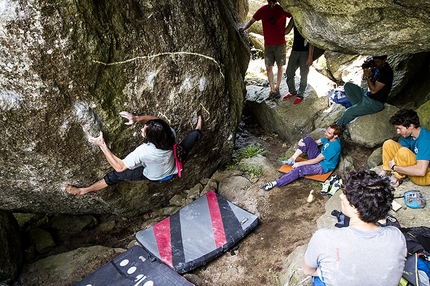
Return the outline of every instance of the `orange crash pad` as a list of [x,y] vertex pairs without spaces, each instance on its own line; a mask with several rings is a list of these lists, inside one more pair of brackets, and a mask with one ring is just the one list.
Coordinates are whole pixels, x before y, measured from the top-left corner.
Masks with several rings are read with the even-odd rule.
[[[323,182],[328,179],[333,172],[333,170],[326,173],[319,175],[320,174],[304,176],[307,179],[314,180],[316,181]],[[282,165],[278,171],[285,174],[291,171],[293,168],[292,166],[284,164],[285,165]],[[299,162],[308,160],[308,159],[301,157],[297,157],[296,161]]]

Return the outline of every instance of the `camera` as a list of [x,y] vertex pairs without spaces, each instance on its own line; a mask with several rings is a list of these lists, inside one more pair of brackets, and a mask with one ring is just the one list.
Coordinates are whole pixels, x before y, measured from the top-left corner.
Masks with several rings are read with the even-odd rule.
[[375,63],[372,56],[370,56],[366,58],[362,65],[362,69],[370,68],[374,68],[375,67]]

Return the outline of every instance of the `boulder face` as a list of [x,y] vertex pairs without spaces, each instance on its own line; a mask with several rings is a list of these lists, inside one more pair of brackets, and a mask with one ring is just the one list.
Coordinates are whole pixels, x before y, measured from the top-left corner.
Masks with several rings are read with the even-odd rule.
[[317,46],[326,50],[335,51],[350,54],[403,54],[425,52],[430,50],[430,26],[426,23],[430,23],[430,7],[427,0],[408,0],[396,2],[386,0],[370,1],[341,1],[319,0],[280,0],[280,4],[293,15],[299,29],[304,36]]
[[19,228],[18,224],[16,220],[12,214],[0,210],[0,240],[1,244],[0,267],[0,281],[16,278],[19,273],[23,259],[23,253],[21,249],[21,244]]
[[348,124],[346,128],[349,132],[352,141],[357,144],[364,146],[368,148],[372,148],[381,146],[388,139],[398,139],[399,135],[396,133],[396,129],[389,123],[389,119],[400,109],[396,107],[385,103],[384,109],[377,113],[361,116],[358,117]]
[[[393,70],[394,72],[393,86],[389,96],[389,100],[395,97],[402,97],[406,94],[408,98],[422,103],[424,99],[421,91],[415,92],[413,87],[417,86],[426,88],[427,85],[426,80],[428,71],[429,57],[429,53],[419,53],[417,54],[393,55],[388,56],[387,61]],[[324,54],[326,61],[327,67],[330,71],[334,81],[342,85],[346,82],[350,81],[367,88],[365,81],[362,80],[363,71],[361,66],[366,58],[366,56],[350,55],[327,51]],[[420,95],[416,98],[417,93]]]
[[[304,93],[304,100],[297,106],[293,106],[294,97],[286,100],[278,99],[274,101],[267,98],[271,89],[258,83],[261,76],[258,76],[258,71],[264,70],[264,60],[256,60],[249,69],[249,73],[251,76],[248,80],[251,84],[247,85],[246,106],[247,110],[252,114],[262,128],[268,132],[278,134],[280,139],[287,142],[296,144],[298,140],[308,135],[311,131],[315,129],[315,119],[328,108],[329,101],[327,95],[333,88],[333,82],[311,68],[309,74],[308,81],[308,85]],[[283,82],[280,87],[280,93],[283,97],[288,91],[288,86]],[[295,81],[296,87],[299,87],[300,77],[296,76]]]
[[[0,60],[0,108],[2,116],[0,122],[0,200],[2,210],[39,213],[116,213],[133,215],[145,212],[166,202],[176,192],[194,184],[200,179],[211,174],[222,164],[230,160],[237,126],[240,120],[245,89],[243,79],[249,59],[249,49],[232,23],[239,22],[230,1],[179,2],[175,1],[134,1],[124,0],[109,2],[79,1],[50,1],[7,1],[0,13],[0,32],[2,36]],[[104,132],[106,143],[120,159],[142,143],[140,126],[126,126],[118,113],[123,110],[138,114],[151,114],[166,120],[176,130],[178,141],[194,128],[198,110],[204,116],[204,136],[189,156],[182,178],[163,183],[137,182],[119,185],[93,195],[77,198],[64,192],[63,185],[67,183],[79,186],[89,185],[111,170],[101,151],[87,140],[89,136],[98,136],[100,130]]]

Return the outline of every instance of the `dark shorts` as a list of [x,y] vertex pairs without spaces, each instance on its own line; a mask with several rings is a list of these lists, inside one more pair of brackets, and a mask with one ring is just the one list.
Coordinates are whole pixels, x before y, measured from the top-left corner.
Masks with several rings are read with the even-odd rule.
[[[118,172],[114,170],[105,175],[104,179],[107,185],[111,186],[123,181],[131,181],[150,180],[143,175],[144,166],[139,166],[132,170],[128,169],[122,172]],[[185,138],[179,143],[182,147],[184,151],[186,157],[189,153],[194,145],[202,136],[202,132],[199,130],[194,130],[189,132]],[[165,178],[171,179],[173,176]],[[158,181],[162,181],[166,179],[162,179]]]
[[118,172],[114,170],[105,175],[104,179],[107,185],[111,186],[123,181],[130,181],[149,180],[143,175],[143,171],[144,167],[140,166],[132,170],[128,169],[122,172]]
[[265,65],[268,66],[274,66],[275,61],[278,67],[279,66],[284,66],[286,63],[286,45],[279,45],[277,46],[265,46],[264,54],[265,60]]

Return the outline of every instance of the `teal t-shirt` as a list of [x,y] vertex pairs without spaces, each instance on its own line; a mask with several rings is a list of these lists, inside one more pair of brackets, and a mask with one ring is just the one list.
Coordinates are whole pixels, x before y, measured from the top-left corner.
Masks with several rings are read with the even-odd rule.
[[327,139],[323,137],[322,136],[321,140],[323,143],[322,147],[321,152],[325,159],[320,162],[322,166],[325,173],[327,172],[335,169],[339,161],[341,152],[341,146],[339,137],[336,141],[331,142]]
[[426,160],[430,161],[430,133],[428,130],[421,126],[421,130],[419,135],[415,140],[410,136],[406,138],[402,137],[400,144],[405,147],[409,148],[416,156],[417,161],[418,160]]

